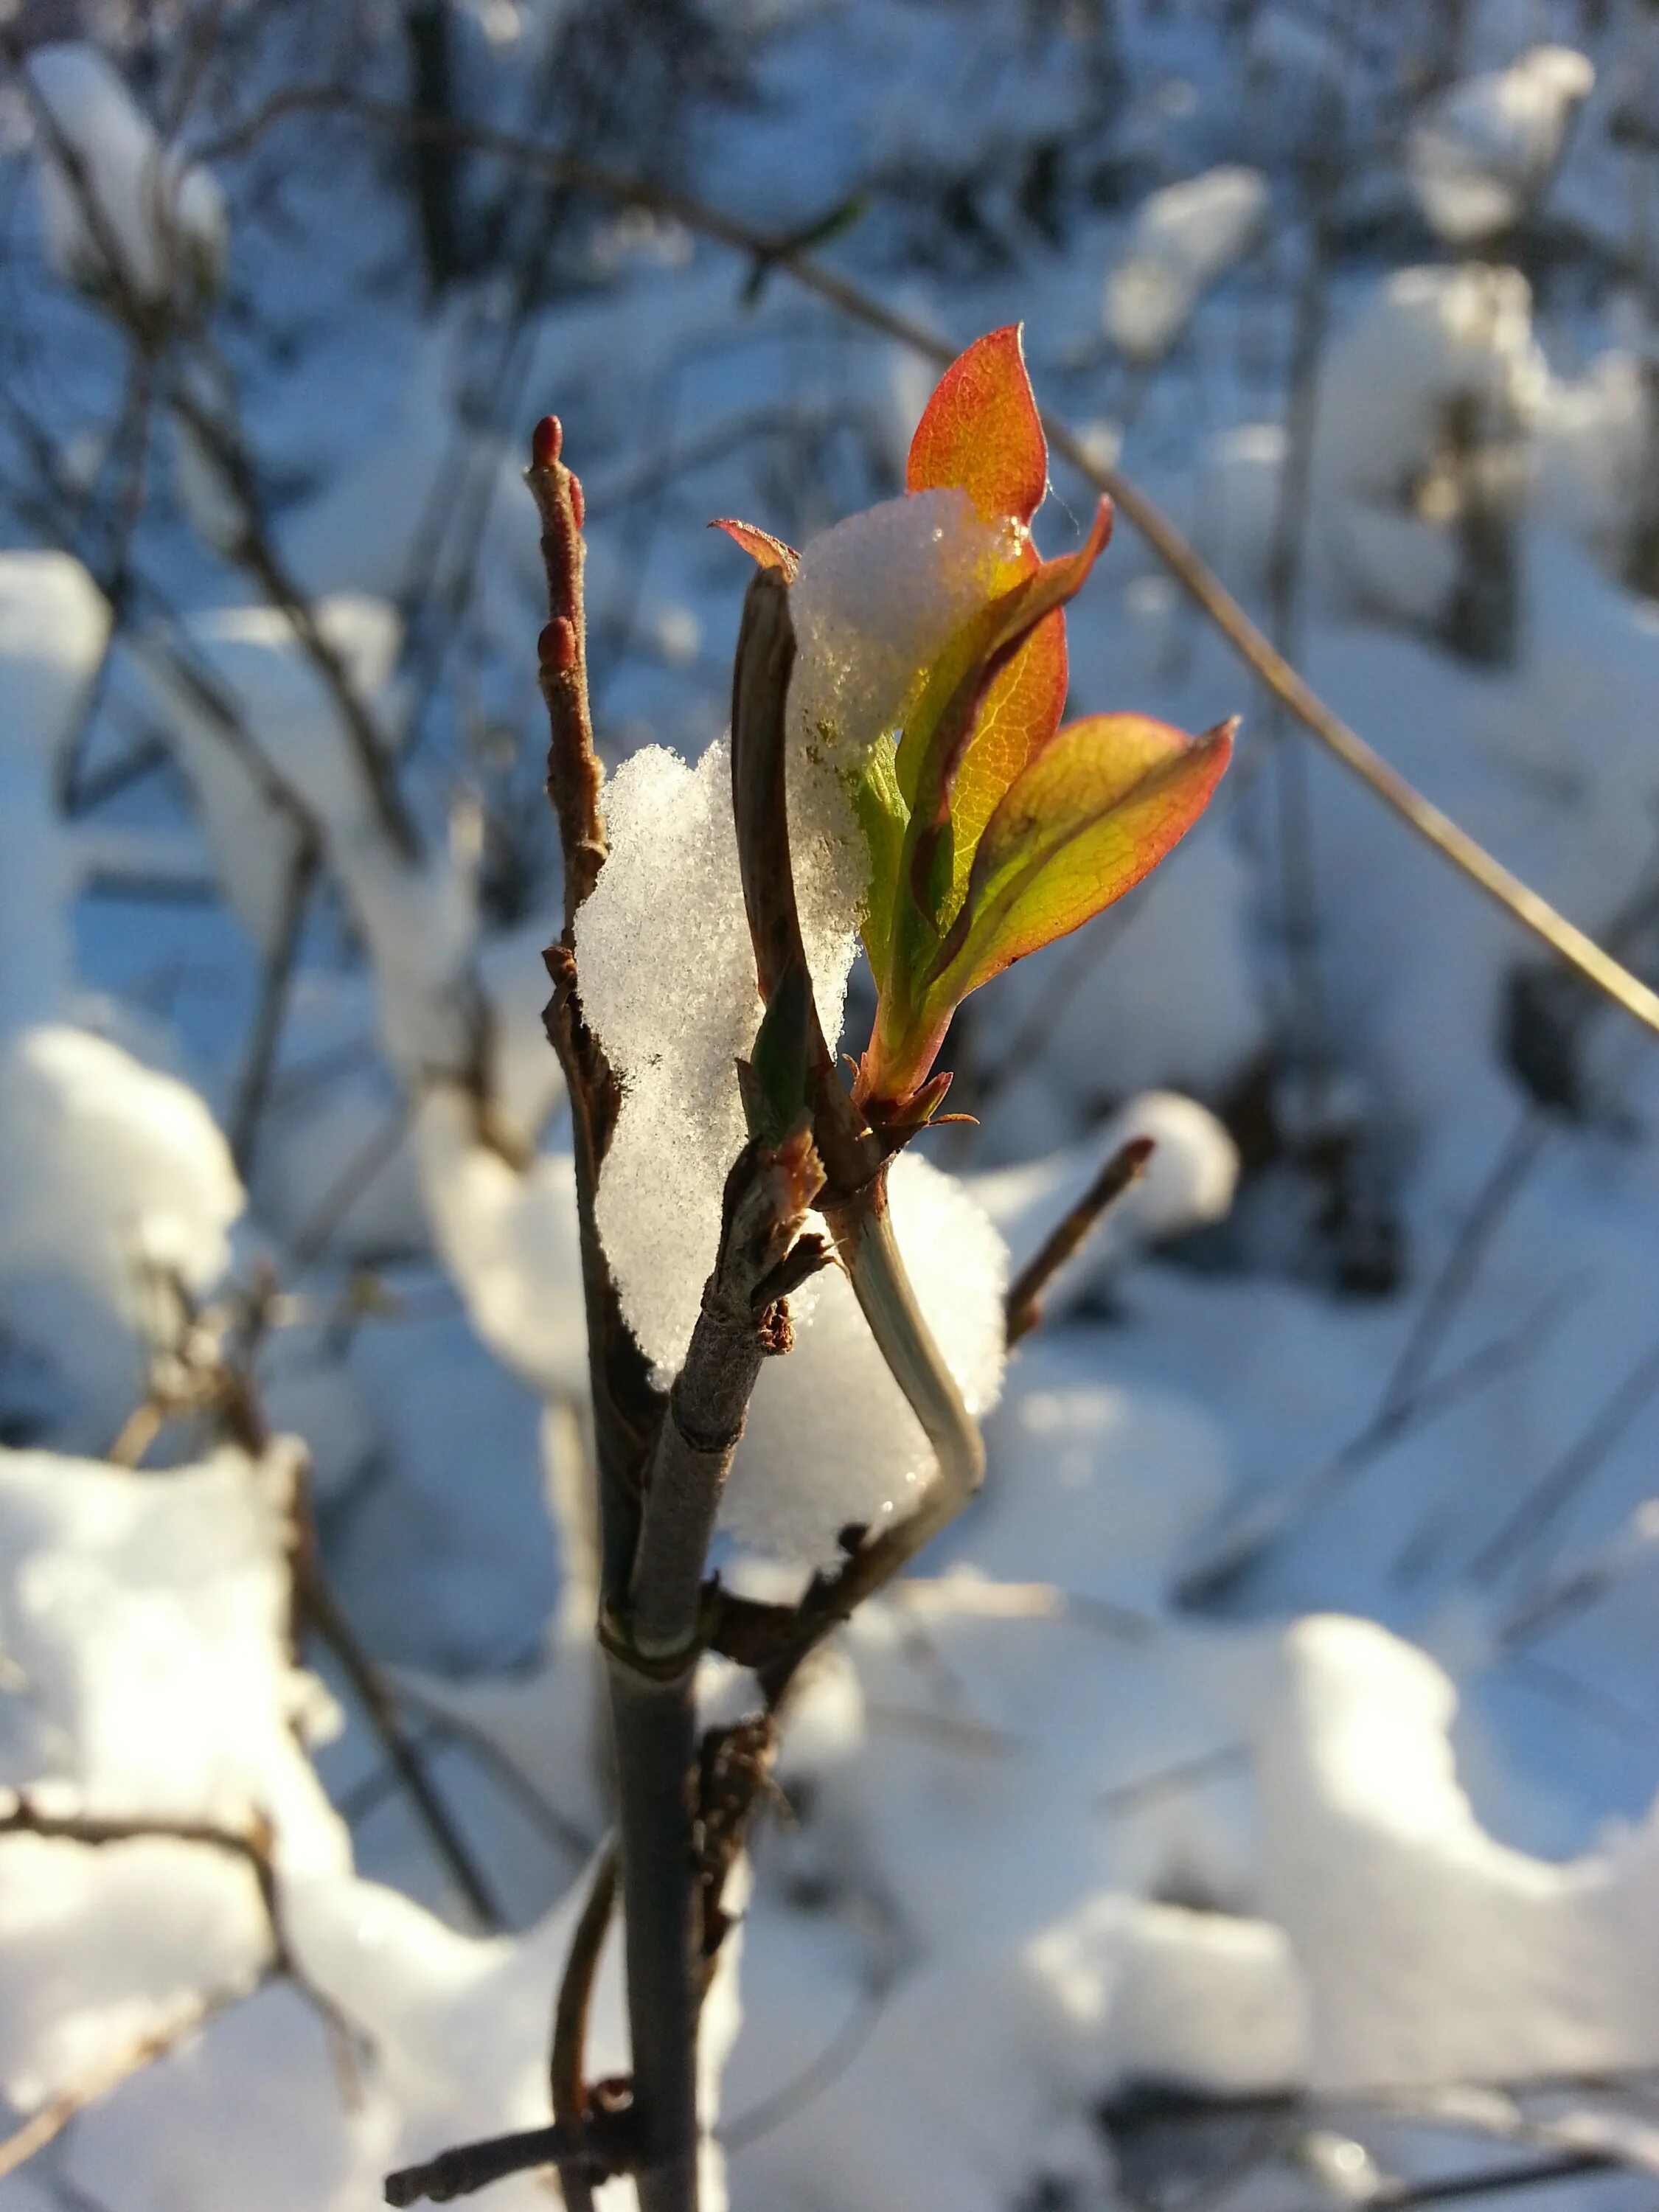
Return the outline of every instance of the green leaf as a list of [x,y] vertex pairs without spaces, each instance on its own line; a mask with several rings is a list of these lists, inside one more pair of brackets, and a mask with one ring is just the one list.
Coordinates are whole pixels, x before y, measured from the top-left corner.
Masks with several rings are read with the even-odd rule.
[[807,1116],[811,983],[805,969],[796,961],[784,969],[763,1017],[748,1063],[738,1061],[739,1079],[750,1135],[759,1143],[775,1149]]
[[897,782],[895,740],[884,733],[875,741],[854,793],[854,802],[871,863],[871,888],[862,936],[878,989],[886,988],[890,972],[895,909],[908,811]]
[[933,963],[918,1000],[934,1011],[954,1005],[1012,963],[1074,930],[1133,888],[1172,848],[1201,812],[1227,764],[1236,722],[1224,724],[1198,738],[1144,716],[1117,714],[1090,718],[1064,728],[1006,793],[980,841],[961,914]]

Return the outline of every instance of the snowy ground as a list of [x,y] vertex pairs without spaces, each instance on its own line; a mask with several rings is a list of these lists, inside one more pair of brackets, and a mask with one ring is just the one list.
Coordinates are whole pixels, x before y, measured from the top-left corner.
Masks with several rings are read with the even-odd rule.
[[[586,491],[595,719],[634,828],[723,731],[744,559],[705,522],[739,514],[798,544],[898,488],[927,366],[684,226],[550,188],[492,155],[422,160],[372,114],[262,110],[296,85],[407,104],[432,9],[245,4],[36,10],[56,41],[0,84],[0,2212],[347,2212],[398,2162],[545,2114],[550,1998],[603,1815],[582,1492],[582,1326],[562,1087],[539,1025],[559,892],[533,665],[543,583],[520,466],[530,422],[554,407]],[[1658,1040],[1559,979],[1528,938],[1276,714],[1125,526],[1069,620],[1073,712],[1135,708],[1197,730],[1243,712],[1239,758],[1201,828],[1141,893],[976,1000],[951,1046],[962,1108],[911,1177],[918,1276],[993,1398],[998,1231],[1018,1264],[1118,1139],[1155,1133],[1154,1172],[1070,1273],[1001,1381],[981,1503],[825,1659],[794,1714],[741,1938],[708,2013],[710,2100],[735,2212],[1293,2212],[1544,2160],[1607,2160],[1527,2191],[1541,2206],[1645,2204],[1659,2164]],[[1417,787],[1640,974],[1659,975],[1659,20],[1637,0],[1353,9],[1319,0],[654,0],[608,48],[606,7],[461,0],[447,14],[459,113],[668,180],[775,234],[845,212],[824,257],[957,343],[1020,318],[1039,394],[1155,495],[1328,701]],[[763,1583],[823,1542],[915,1474],[915,1446],[833,1279],[802,1306],[803,1351],[769,1370],[733,1480],[727,1566]],[[725,1068],[704,973],[651,957],[723,896],[709,824],[678,876],[612,914],[613,1019],[684,1057],[641,1112],[641,1157],[702,1146],[635,1263],[641,1337],[670,1360],[697,1282],[717,1127],[671,1127],[693,1060]],[[327,1584],[386,1679],[475,1879],[469,1901],[326,1638],[290,1648],[297,1530],[314,1517]],[[1091,494],[1058,466],[1037,533],[1051,555],[1082,535]],[[606,1963],[592,2069],[625,2063],[614,1960]],[[842,1042],[856,1051],[871,999],[855,970]]]

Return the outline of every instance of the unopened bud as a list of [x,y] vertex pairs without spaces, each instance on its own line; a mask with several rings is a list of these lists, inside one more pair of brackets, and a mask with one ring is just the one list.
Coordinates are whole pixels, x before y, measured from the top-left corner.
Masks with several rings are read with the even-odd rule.
[[538,468],[547,468],[558,459],[562,447],[562,427],[556,415],[550,414],[541,418],[532,434],[532,465]]
[[568,476],[569,492],[572,512],[574,523],[579,530],[583,527],[585,520],[585,497],[580,479],[572,471]]
[[575,667],[577,656],[577,640],[574,624],[567,616],[553,617],[542,629],[538,641],[539,658],[544,665],[561,674],[568,673]]

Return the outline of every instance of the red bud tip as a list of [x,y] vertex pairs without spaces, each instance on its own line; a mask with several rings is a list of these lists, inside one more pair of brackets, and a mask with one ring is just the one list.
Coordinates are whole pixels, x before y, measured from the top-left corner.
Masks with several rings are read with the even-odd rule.
[[538,652],[542,665],[559,673],[568,673],[574,668],[577,657],[577,641],[574,624],[568,617],[561,616],[554,618],[544,626],[538,639]]
[[574,472],[569,472],[568,477],[570,500],[574,521],[579,530],[583,527],[585,521],[585,497],[580,482]]
[[549,414],[541,418],[532,434],[532,465],[538,468],[548,468],[559,459],[562,444],[562,427],[556,415]]

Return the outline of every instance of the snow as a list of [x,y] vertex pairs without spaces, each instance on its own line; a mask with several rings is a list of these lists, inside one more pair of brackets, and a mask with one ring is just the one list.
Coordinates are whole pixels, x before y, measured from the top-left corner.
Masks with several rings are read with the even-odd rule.
[[171,1334],[173,1282],[197,1294],[212,1288],[229,1264],[229,1231],[243,1209],[243,1194],[223,1138],[200,1097],[173,1077],[144,1066],[116,1042],[58,1022],[21,1029],[0,1044],[0,1311],[15,1336],[41,1349],[85,1400],[93,1435],[118,1423],[142,1389],[137,1359],[143,1346]]
[[70,1808],[113,1818],[204,1819],[240,1828],[255,1812],[272,1823],[279,1863],[297,1877],[341,1869],[345,1834],[322,1796],[295,1731],[317,1705],[315,1686],[295,1670],[287,1650],[289,1524],[298,1454],[290,1444],[258,1464],[227,1448],[203,1463],[143,1481],[116,1469],[37,1451],[0,1455],[0,1516],[7,1655],[18,1676],[5,1700],[3,1778],[11,1788],[35,1787],[44,1776],[70,1790]]
[[1513,269],[1473,263],[1455,267],[1407,269],[1391,275],[1331,346],[1322,378],[1314,461],[1320,484],[1320,543],[1338,590],[1363,612],[1431,622],[1443,614],[1456,581],[1460,558],[1457,526],[1468,495],[1465,483],[1443,471],[1447,407],[1460,397],[1473,404],[1484,444],[1502,452],[1529,429],[1547,389],[1546,372],[1532,332],[1530,292],[1524,277]]
[[[817,1566],[836,1559],[838,1535],[851,1524],[873,1528],[903,1516],[923,1492],[933,1469],[933,1454],[869,1337],[845,1273],[834,1267],[823,1270],[790,1297],[795,1349],[763,1367],[726,1487],[720,1525],[744,1543],[787,1559]],[[971,1414],[982,1415],[996,1401],[1002,1373],[1006,1256],[998,1232],[960,1182],[916,1157],[902,1155],[890,1173],[890,1201],[895,1234],[921,1308]]]
[[1577,379],[1552,380],[1540,407],[1536,429],[1538,477],[1536,502],[1539,513],[1589,547],[1617,577],[1638,515],[1650,436],[1645,384],[1650,372],[1641,352],[1623,346],[1601,354]]
[[66,909],[75,883],[74,852],[54,803],[54,777],[103,652],[110,624],[107,605],[79,562],[52,551],[0,552],[0,1024],[52,1019],[64,1012],[74,980]]
[[[208,610],[185,624],[186,641],[239,710],[252,758],[168,664],[152,658],[146,669],[152,702],[195,791],[227,896],[257,942],[269,946],[280,929],[299,834],[295,815],[330,826],[343,850],[374,869],[384,842],[327,684],[282,610],[259,605]],[[315,612],[318,631],[339,658],[346,681],[372,710],[389,684],[399,637],[397,615],[385,602],[349,594],[318,604]],[[285,815],[272,793],[279,791],[291,803]]]
[[[852,794],[877,737],[897,732],[928,669],[950,637],[990,595],[998,562],[1012,550],[1008,532],[981,523],[965,491],[939,489],[885,502],[846,520],[807,544],[789,598],[798,653],[788,698],[790,836],[803,927],[809,945],[845,944],[843,968],[852,961],[854,926],[868,892],[868,864]],[[819,993],[826,1037],[839,1034],[839,1004]]]
[[54,1024],[24,1030],[9,1040],[0,1060],[0,1245],[8,1273],[61,1268],[117,1306],[132,1306],[134,1276],[145,1268],[176,1275],[192,1291],[209,1288],[228,1262],[228,1231],[241,1210],[242,1194],[222,1139],[198,1097],[173,1078],[143,1067],[119,1047],[88,1032]]
[[569,1153],[543,1154],[521,1173],[476,1135],[477,1107],[464,1093],[434,1088],[420,1103],[416,1133],[423,1191],[438,1251],[461,1291],[475,1327],[493,1352],[546,1396],[574,1396],[583,1389],[586,1371],[586,1330],[582,1299],[574,1167]]
[[601,1178],[597,1216],[626,1315],[641,1346],[660,1370],[671,1376],[681,1363],[718,1243],[723,1181],[746,1137],[733,1063],[750,1049],[761,1009],[737,873],[729,797],[729,757],[725,744],[711,746],[694,769],[658,747],[639,752],[606,784],[604,808],[611,855],[579,918],[576,943],[585,1013],[624,1082],[624,1101]]
[[[65,43],[35,46],[27,63],[31,83],[56,130],[42,129],[38,179],[47,252],[61,275],[94,287],[107,282],[112,257],[122,278],[145,300],[162,300],[180,289],[182,277],[196,290],[216,287],[228,252],[228,216],[223,193],[210,173],[164,146],[112,63],[93,46]],[[59,139],[83,169],[84,183],[71,176]]]
[[1260,172],[1238,165],[1224,165],[1158,191],[1141,204],[1107,280],[1103,312],[1106,333],[1127,358],[1147,365],[1164,355],[1185,331],[1205,290],[1249,248],[1261,225],[1268,203],[1268,184]]
[[[1659,2045],[1659,2002],[1644,1964],[1659,1906],[1654,1880],[1659,1829],[1653,1821],[1577,1863],[1553,1867],[1498,1844],[1480,1829],[1458,1784],[1447,1735],[1455,1693],[1434,1662],[1370,1623],[1310,1618],[1285,1636],[1280,1683],[1260,1735],[1267,1903],[1306,1964],[1313,2011],[1316,2079],[1326,2084],[1513,2077],[1651,2063]],[[1335,1863],[1345,1870],[1340,1885],[1321,1872]]]
[[1436,98],[1412,127],[1406,161],[1413,192],[1427,221],[1443,240],[1465,248],[1507,229],[1550,179],[1576,111],[1595,86],[1595,70],[1589,58],[1575,48],[1552,45],[1532,47],[1506,69],[1465,79]]
[[[933,372],[781,268],[738,313],[732,260],[678,224],[568,222],[519,320],[490,208],[532,206],[493,160],[462,169],[486,263],[428,296],[409,173],[354,123],[290,112],[245,149],[202,155],[313,70],[315,9],[227,19],[199,82],[170,22],[95,10],[97,40],[28,64],[93,159],[132,282],[157,309],[178,283],[166,372],[241,421],[272,535],[380,737],[414,828],[413,855],[388,835],[336,701],[241,564],[224,488],[167,411],[138,437],[130,349],[90,241],[15,85],[0,165],[25,196],[0,454],[0,1809],[238,1825],[268,1820],[284,1928],[307,1986],[270,1972],[270,1930],[247,1864],[232,1852],[155,1835],[97,1845],[0,1835],[0,2137],[135,2039],[197,2023],[0,2186],[5,2212],[354,2212],[392,2165],[546,2115],[549,2007],[587,1869],[607,1822],[571,1130],[542,1026],[558,856],[543,793],[533,504],[516,479],[528,422],[556,409],[587,492],[595,723],[614,841],[578,935],[582,988],[623,1113],[600,1190],[630,1322],[665,1382],[683,1354],[743,1133],[732,1066],[757,1020],[721,739],[744,564],[708,515],[750,514],[803,547],[788,802],[825,1027],[856,1054],[872,1002],[851,942],[865,888],[845,788],[866,748],[902,719],[918,665],[975,604],[1007,547],[950,494],[900,498],[905,448]],[[976,1126],[941,1127],[896,1164],[895,1222],[911,1273],[969,1402],[983,1417],[986,1484],[970,1510],[820,1655],[799,1684],[711,2006],[707,2203],[738,2212],[1059,2212],[1187,2199],[1224,2185],[1236,2209],[1431,2186],[1487,2155],[1483,2128],[1618,2140],[1636,2160],[1647,2124],[1633,2092],[1470,2083],[1657,2063],[1654,1402],[1659,1063],[1611,1014],[1553,1040],[1514,926],[1314,749],[1299,777],[1250,680],[1124,525],[1070,615],[1071,713],[1245,714],[1239,760],[1197,832],[1148,885],[1088,931],[1002,977],[969,1007],[947,1062]],[[1351,39],[1288,0],[1247,10],[808,4],[720,17],[695,84],[665,46],[593,127],[594,152],[780,232],[863,196],[865,212],[822,250],[840,275],[963,343],[1020,318],[1039,393],[1182,525],[1251,612],[1271,618],[1268,568],[1298,421],[1286,387],[1309,240],[1302,163],[1339,88],[1347,120],[1300,541],[1294,659],[1384,759],[1605,942],[1651,890],[1659,618],[1652,599],[1651,34],[1636,0],[1369,12]],[[843,1530],[908,1511],[932,1460],[830,1268],[795,1292],[796,1349],[765,1365],[727,1497],[715,1565],[736,1589],[781,1598]],[[505,1927],[474,1930],[334,1658],[290,1645],[289,1559],[304,1461],[331,1583],[501,1902]],[[582,15],[560,5],[454,14],[467,112],[483,125],[558,133]],[[97,1458],[122,1431],[190,1303],[207,1305],[279,1442],[258,1458],[207,1410],[167,1424],[136,1474]],[[1006,1281],[1125,1136],[1158,1139],[1147,1178],[1048,1289],[1043,1326],[1004,1358]],[[228,1127],[281,933],[298,817],[319,839],[244,1194]],[[1522,1128],[1529,1164],[1435,1344],[1425,1391],[1389,1391],[1481,1188]],[[1341,2110],[1288,2106],[1258,2156],[1254,2121],[1137,2128],[1148,2086],[1229,2098],[1330,2092]],[[1305,864],[1322,1081],[1288,1064],[1287,871]],[[1492,659],[1454,650],[1470,586],[1503,578],[1514,632]],[[592,2066],[628,2062],[614,1930],[601,1966]],[[93,578],[116,574],[130,480],[133,588],[95,690],[111,617]],[[338,57],[343,82],[399,100],[392,47]],[[705,1723],[746,1709],[730,1662],[707,1661]],[[1559,1510],[1496,1559],[1494,1538],[1553,1480]],[[1419,2112],[1371,2123],[1358,2092],[1418,2085]],[[1081,526],[1091,501],[1058,463],[1048,514]],[[228,732],[179,679],[191,659],[225,690]],[[1396,1286],[1344,1271],[1373,1234]],[[1528,1104],[1553,1049],[1574,1098]],[[546,2201],[540,2179],[492,2192],[504,2212]]]

